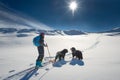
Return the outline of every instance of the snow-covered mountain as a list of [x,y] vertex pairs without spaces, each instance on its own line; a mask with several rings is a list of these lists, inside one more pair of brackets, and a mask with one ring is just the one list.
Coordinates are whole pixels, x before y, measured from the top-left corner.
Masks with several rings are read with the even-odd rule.
[[87,33],[77,30],[68,30],[63,32],[66,34],[69,35],[78,35],[85,34]]
[[5,34],[9,34],[7,33],[11,34],[14,33],[20,34],[31,33],[39,33],[43,32],[47,35],[78,35],[87,34],[83,32],[78,30],[63,30],[65,31],[59,30],[48,30],[34,29],[33,28],[27,29],[28,28],[24,29],[12,28],[0,28],[0,33]]
[[120,34],[120,27],[115,27],[117,28],[113,28],[113,29],[101,32],[99,33],[106,33],[106,35],[111,36],[119,36]]
[[120,27],[116,27],[118,28],[114,28],[111,30],[105,31],[108,32],[120,32]]
[[56,34],[63,35],[81,35],[86,34],[86,33],[79,30],[50,30],[52,31],[47,31],[46,34],[51,35],[58,35]]
[[120,32],[120,27],[115,27],[117,28],[113,28],[113,29],[101,32],[102,33],[109,33],[116,32]]

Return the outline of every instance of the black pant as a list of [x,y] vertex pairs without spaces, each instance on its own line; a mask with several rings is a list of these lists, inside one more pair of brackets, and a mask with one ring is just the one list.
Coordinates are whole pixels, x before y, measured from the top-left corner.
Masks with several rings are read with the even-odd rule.
[[37,47],[39,55],[36,61],[41,61],[41,63],[44,57],[44,47],[42,46],[38,46],[40,47]]

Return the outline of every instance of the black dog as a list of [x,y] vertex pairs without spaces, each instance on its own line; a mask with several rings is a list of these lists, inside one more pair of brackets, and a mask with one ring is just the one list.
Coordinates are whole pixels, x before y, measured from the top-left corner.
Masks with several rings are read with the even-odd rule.
[[77,50],[73,47],[71,48],[72,54],[73,59],[75,57],[79,59],[80,60],[84,59],[83,58],[82,52],[78,50]]
[[69,51],[67,49],[63,49],[62,51],[57,52],[55,58],[55,63],[58,58],[60,60],[65,58],[65,54]]

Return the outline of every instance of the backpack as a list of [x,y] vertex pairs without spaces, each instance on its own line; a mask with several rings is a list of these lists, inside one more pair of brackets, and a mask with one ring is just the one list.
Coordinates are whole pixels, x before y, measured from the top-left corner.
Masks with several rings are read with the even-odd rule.
[[38,47],[39,45],[40,47],[40,36],[37,36],[33,38],[33,44]]

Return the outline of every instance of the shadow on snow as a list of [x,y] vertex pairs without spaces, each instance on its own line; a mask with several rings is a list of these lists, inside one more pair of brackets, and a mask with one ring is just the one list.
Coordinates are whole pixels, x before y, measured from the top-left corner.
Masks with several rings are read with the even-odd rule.
[[72,59],[71,61],[67,61],[63,60],[55,62],[53,65],[53,67],[61,67],[67,63],[70,62],[69,64],[71,65],[75,65],[84,66],[84,61],[76,59]]
[[67,61],[63,60],[59,60],[61,61],[58,61],[54,63],[53,62],[53,67],[61,67],[67,63]]
[[19,80],[28,80],[39,70],[35,68],[36,69],[34,69],[30,71],[24,76],[22,76],[24,77]]
[[80,66],[84,66],[84,61],[76,59],[72,59],[69,64],[72,65],[76,65],[76,64]]

